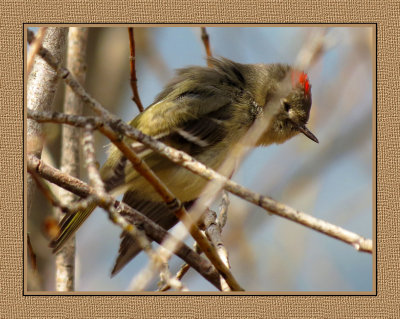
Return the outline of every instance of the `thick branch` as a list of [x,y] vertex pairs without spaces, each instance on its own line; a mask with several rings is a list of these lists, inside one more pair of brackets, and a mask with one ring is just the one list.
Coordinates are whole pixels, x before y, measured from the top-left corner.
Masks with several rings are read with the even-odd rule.
[[[35,56],[33,67],[28,79],[27,90],[27,109],[32,110],[47,111],[51,110],[58,80],[57,73],[40,56]],[[48,28],[39,51],[44,47],[53,56],[59,61],[63,61],[65,53],[65,49],[67,32],[67,28]],[[28,119],[27,123],[28,149],[40,158],[43,146],[42,135],[43,133],[41,124]],[[29,214],[34,192],[36,186],[34,180],[28,175],[27,182],[28,214]],[[31,44],[34,39],[33,31],[28,30],[28,37],[31,36]],[[39,45],[39,41],[35,42]]]
[[[67,67],[72,71],[76,78],[81,84],[85,84],[86,72],[86,48],[88,36],[88,29],[73,27],[69,29],[68,40]],[[72,237],[57,254],[56,259],[56,291],[73,291],[75,279],[75,237]],[[75,177],[79,177],[79,146],[80,132],[79,128],[67,126],[63,126],[62,130],[61,171],[62,171]],[[67,87],[65,92],[64,107],[64,112],[68,114],[82,115],[83,104],[81,100],[71,89]],[[74,201],[75,197],[70,192],[60,189],[59,197],[62,201],[63,205],[67,206]],[[63,215],[61,212],[56,210],[58,219],[62,219]]]

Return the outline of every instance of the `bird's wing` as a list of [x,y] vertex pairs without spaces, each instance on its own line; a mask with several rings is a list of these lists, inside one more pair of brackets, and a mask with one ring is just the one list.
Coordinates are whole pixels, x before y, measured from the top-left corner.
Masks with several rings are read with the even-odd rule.
[[[221,70],[227,65],[219,65],[216,70],[208,68],[197,68],[194,73],[192,68],[179,71],[178,77],[161,92],[154,103],[129,124],[166,144],[183,151],[195,157],[210,149],[225,138],[227,134],[232,134],[226,124],[231,117],[235,115],[236,103],[242,92],[240,85],[242,78],[239,71],[235,72],[230,65],[230,73],[226,70]],[[161,200],[150,200],[140,191],[145,184],[135,184],[135,180],[144,180],[130,165],[132,165],[122,156],[118,163],[112,163],[120,179],[124,177],[125,186],[123,201],[139,211],[167,230],[176,224],[177,220],[175,216]],[[177,171],[172,169],[175,164],[137,142],[132,142],[133,147],[137,152],[153,170],[156,174],[172,172],[176,175]],[[112,274],[113,276],[141,251],[139,243],[127,233],[123,232],[118,256]],[[195,201],[195,196],[188,199],[187,206]],[[163,181],[168,183],[168,173],[166,177]]]
[[[199,89],[182,89],[192,87],[193,79],[187,75],[180,80],[180,85],[170,84],[164,91],[170,92],[164,94],[162,99],[158,100],[133,120],[129,124],[143,132],[173,147],[181,150],[195,157],[206,150],[212,147],[225,138],[230,132],[226,125],[227,121],[234,115],[234,102],[238,95],[237,88],[227,85],[221,85],[224,76],[217,77],[218,83],[205,84]],[[119,155],[111,154],[102,169],[102,175],[109,189],[121,186],[119,192],[124,193],[127,189],[120,185],[127,185],[139,175],[130,164],[119,152],[116,147],[112,145],[111,152]],[[142,159],[152,168],[158,165],[169,165],[170,161],[165,161],[163,157],[138,142],[130,141],[133,148]],[[178,86],[171,90],[171,86]],[[207,69],[206,74],[211,71]]]

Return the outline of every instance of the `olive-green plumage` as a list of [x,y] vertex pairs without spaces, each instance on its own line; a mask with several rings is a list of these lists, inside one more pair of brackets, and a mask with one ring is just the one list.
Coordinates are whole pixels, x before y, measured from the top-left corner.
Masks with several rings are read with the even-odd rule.
[[[311,95],[309,88],[305,90],[305,80],[309,86],[308,79],[293,82],[293,71],[289,66],[277,64],[268,65],[264,64],[250,65],[236,63],[226,59],[209,59],[213,67],[190,67],[178,70],[177,75],[156,98],[154,103],[130,122],[132,126],[175,148],[182,150],[213,169],[217,169],[233,145],[242,138],[257,118],[263,115],[266,109],[273,110],[273,118],[256,145],[268,145],[272,143],[281,143],[300,132],[317,141],[305,126],[308,119],[311,105]],[[150,184],[132,168],[131,164],[113,144],[109,151],[109,157],[100,172],[108,191],[118,191],[124,193],[123,201],[152,219],[167,230],[177,223],[176,219]],[[175,164],[140,144],[132,141],[132,146],[178,199],[179,198],[188,208],[199,195],[206,184],[206,180]],[[59,236],[52,241],[51,246],[57,252],[92,212],[95,207],[90,207],[86,210],[64,218],[60,225],[61,230]],[[112,273],[116,273],[128,262],[141,251],[139,246],[131,236],[123,233],[119,255]]]

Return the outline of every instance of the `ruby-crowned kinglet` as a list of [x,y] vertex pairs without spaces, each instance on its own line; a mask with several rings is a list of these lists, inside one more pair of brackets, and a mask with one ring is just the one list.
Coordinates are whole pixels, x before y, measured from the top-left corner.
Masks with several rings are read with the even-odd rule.
[[[277,64],[240,64],[223,58],[219,59],[209,58],[212,67],[189,67],[178,70],[177,74],[156,98],[154,103],[130,122],[132,126],[175,148],[182,150],[213,169],[217,169],[223,161],[230,148],[243,137],[254,122],[268,110],[274,110],[272,117],[260,138],[253,144],[257,146],[268,145],[272,143],[282,143],[300,132],[318,144],[317,139],[306,127],[311,106],[311,87],[306,74],[287,65]],[[133,169],[131,164],[113,144],[108,159],[100,171],[108,192],[122,187],[124,194],[123,201],[153,220],[167,230],[177,224],[177,219],[147,181]],[[200,194],[207,181],[170,161],[149,149],[138,147],[138,153],[173,193],[188,208]],[[83,211],[67,216],[61,221],[59,235],[50,244],[56,253],[75,232],[96,207],[92,206]],[[111,275],[116,273],[141,251],[140,246],[130,235],[123,233],[119,254]]]

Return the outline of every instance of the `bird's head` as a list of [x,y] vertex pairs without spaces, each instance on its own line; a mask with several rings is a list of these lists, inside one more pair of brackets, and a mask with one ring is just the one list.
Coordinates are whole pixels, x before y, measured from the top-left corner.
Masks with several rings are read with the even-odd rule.
[[312,132],[308,129],[306,125],[308,121],[312,102],[311,93],[311,86],[307,74],[292,68],[286,65],[276,64],[274,65],[268,65],[266,75],[265,87],[264,91],[265,101],[261,101],[266,114],[270,111],[271,118],[267,127],[258,144],[265,145],[275,143],[280,144],[291,138],[299,133],[303,134],[318,144],[318,140]]

